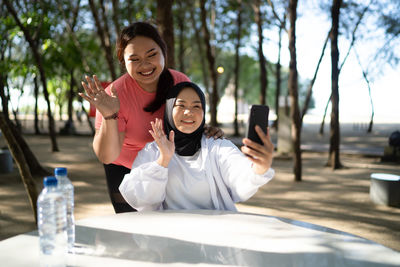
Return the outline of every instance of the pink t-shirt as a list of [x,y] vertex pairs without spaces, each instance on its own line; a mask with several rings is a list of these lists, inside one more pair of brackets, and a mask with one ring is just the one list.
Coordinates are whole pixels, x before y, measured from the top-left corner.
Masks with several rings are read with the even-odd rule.
[[[151,128],[150,122],[155,120],[157,118],[163,119],[164,113],[164,104],[160,109],[153,113],[144,111],[143,108],[147,106],[155,97],[156,93],[150,93],[141,88],[136,81],[127,73],[116,80],[113,83],[117,91],[118,97],[120,101],[120,109],[118,115],[118,128],[120,132],[125,132],[125,137],[120,155],[113,163],[113,164],[125,166],[125,167],[130,169],[137,154],[148,142],[152,142],[153,139],[149,132]],[[191,81],[184,73],[169,69],[174,79],[174,84],[185,81]],[[101,125],[103,117],[97,110],[96,115],[95,128],[99,129]],[[110,86],[108,86],[105,91],[110,95]]]

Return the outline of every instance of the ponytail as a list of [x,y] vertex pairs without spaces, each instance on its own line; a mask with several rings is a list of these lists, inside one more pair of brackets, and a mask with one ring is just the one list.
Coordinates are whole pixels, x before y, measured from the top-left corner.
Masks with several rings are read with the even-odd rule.
[[169,90],[173,87],[174,83],[174,79],[170,71],[169,71],[166,67],[160,75],[159,80],[157,85],[157,89],[155,99],[147,105],[144,109],[144,111],[153,113],[156,111],[165,103],[167,94]]

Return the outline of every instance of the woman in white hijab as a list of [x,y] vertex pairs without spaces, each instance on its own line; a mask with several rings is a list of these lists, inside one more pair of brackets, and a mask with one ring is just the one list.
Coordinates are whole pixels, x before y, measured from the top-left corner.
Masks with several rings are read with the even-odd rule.
[[208,139],[202,134],[205,121],[205,98],[203,92],[196,84],[189,82],[183,82],[174,86],[168,93],[164,116],[164,128],[161,119],[151,122],[152,128],[150,132],[155,141],[147,144],[138,154],[133,164],[131,172],[125,176],[119,188],[122,195],[131,206],[139,211],[144,210],[177,209],[208,209],[236,211],[235,202],[245,201],[255,194],[259,187],[270,181],[274,175],[274,171],[271,167],[274,147],[270,139],[269,132],[265,133],[257,126],[256,131],[265,145],[260,145],[246,138],[242,140],[245,145],[241,148],[242,152],[230,141],[226,139]]

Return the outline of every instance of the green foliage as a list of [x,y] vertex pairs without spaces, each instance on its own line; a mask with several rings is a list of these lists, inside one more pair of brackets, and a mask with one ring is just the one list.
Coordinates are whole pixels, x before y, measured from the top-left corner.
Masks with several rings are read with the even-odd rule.
[[[80,1],[79,11],[74,30],[79,46],[77,47],[66,27],[65,17],[71,24],[76,1],[59,0],[55,1],[27,1],[17,0],[12,2],[22,23],[34,37],[44,64],[50,93],[56,98],[60,105],[67,100],[66,94],[69,89],[71,71],[79,83],[85,75],[97,74],[101,80],[110,80],[109,71],[96,29],[92,14],[87,1]],[[0,72],[8,74],[8,83],[18,84],[21,79],[25,77],[29,88],[33,87],[32,77],[38,73],[33,56],[21,30],[6,10],[4,4],[0,4],[0,50],[4,56],[0,63]],[[217,77],[221,97],[228,86],[234,82],[234,58],[237,29],[236,25],[238,10],[237,1],[233,0],[224,1],[215,1],[215,24],[211,19],[211,13],[208,14],[208,25],[213,34],[216,59],[215,66],[224,66],[224,72]],[[366,33],[383,31],[387,42],[379,52],[386,63],[399,64],[399,39],[400,2],[396,0],[373,1],[367,18],[360,26],[360,32],[357,36],[358,40],[366,40]],[[194,81],[204,86],[203,71],[209,76],[207,65],[204,71],[202,63],[207,63],[205,55],[199,52],[195,32],[191,19],[191,9],[193,12],[197,30],[201,37],[198,1],[175,0],[173,6],[175,29],[176,55],[179,51],[178,40],[179,35],[178,16],[182,17],[184,24],[184,59],[185,73]],[[239,85],[242,99],[250,103],[259,103],[260,87],[259,66],[258,59],[246,54],[249,49],[255,49],[256,43],[251,41],[250,36],[256,35],[253,10],[250,1],[242,1],[242,20],[241,45],[248,48],[240,50],[240,74]],[[133,1],[118,1],[117,21],[120,29],[135,21],[151,21],[155,24],[157,0],[145,1],[135,0]],[[341,17],[341,38],[350,39],[354,25],[369,2],[352,0],[343,2]],[[274,107],[276,86],[274,62],[267,62],[268,78],[267,103]],[[262,1],[261,9],[263,16],[263,28],[277,31],[277,21],[272,14],[271,10],[266,1]],[[109,26],[113,46],[117,37],[116,27],[112,13],[112,1],[105,0],[106,20]],[[329,21],[331,1],[325,0],[314,2],[305,1],[309,8],[322,5],[322,13]],[[301,105],[305,96],[308,81],[304,81],[299,77],[299,101]],[[288,71],[284,66],[282,70],[281,95],[287,95],[287,79]],[[283,15],[286,4],[281,1],[273,1],[278,14]],[[82,58],[86,60],[90,69],[89,74],[84,70]],[[210,11],[211,1],[207,1],[206,8]],[[184,9],[177,8],[180,2]],[[62,11],[57,7],[61,2]],[[115,65],[118,64],[114,53]],[[99,1],[95,1],[98,6]]]

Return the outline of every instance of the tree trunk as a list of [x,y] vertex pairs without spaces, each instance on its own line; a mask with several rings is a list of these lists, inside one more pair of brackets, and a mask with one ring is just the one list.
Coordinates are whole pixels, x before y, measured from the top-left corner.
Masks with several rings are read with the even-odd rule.
[[301,123],[303,123],[303,121],[304,117],[308,110],[309,104],[311,99],[313,86],[317,77],[318,71],[324,55],[325,51],[329,38],[330,33],[329,32],[324,43],[322,51],[313,77],[307,89],[306,99],[303,108],[301,115]]
[[[88,124],[91,130],[93,136],[95,133],[95,127],[94,127],[92,122],[91,122],[89,114],[86,110],[84,106],[83,101],[81,97],[79,97],[78,100],[81,104],[82,111],[85,113],[85,116],[87,119]],[[77,87],[78,84],[75,78],[72,76],[73,80],[72,78],[73,85]]]
[[26,192],[27,192],[32,209],[34,216],[36,222],[37,220],[37,209],[36,205],[38,194],[35,182],[30,171],[23,151],[19,145],[19,143],[14,137],[12,129],[8,126],[10,125],[7,121],[3,113],[0,112],[0,128],[7,142],[10,151],[18,167]]
[[194,30],[195,42],[197,44],[200,57],[200,62],[202,70],[203,81],[205,88],[207,94],[210,95],[209,85],[209,81],[207,73],[207,69],[206,64],[204,58],[204,49],[202,45],[202,39],[200,35],[200,29],[197,28],[195,16],[193,9],[194,8],[190,8],[190,19],[192,23],[192,26]]
[[[74,83],[73,70],[70,70],[70,88],[68,96],[68,119],[64,126],[60,131],[61,134],[69,135],[74,134],[76,134],[76,130],[74,125],[73,116],[73,100],[75,95],[74,90]],[[60,118],[62,115],[62,109],[60,106]]]
[[236,35],[235,56],[235,65],[234,69],[235,81],[234,95],[235,103],[234,124],[234,136],[239,136],[238,110],[238,98],[239,82],[239,78],[240,58],[239,51],[241,43],[242,18],[242,2],[241,0],[237,0],[237,31]]
[[264,56],[262,47],[263,45],[263,34],[261,9],[260,8],[261,2],[260,0],[256,0],[254,5],[252,5],[255,13],[255,21],[257,25],[258,35],[258,52],[260,68],[260,104],[264,105],[266,104],[267,94],[267,90],[268,82],[267,78],[266,61]]
[[276,85],[275,104],[276,120],[274,124],[276,131],[278,131],[279,125],[279,100],[281,93],[281,57],[282,37],[282,31],[284,30],[286,22],[286,18],[281,24],[279,30],[278,54],[278,57],[276,65]]
[[0,74],[0,95],[2,106],[2,111],[4,115],[8,120],[9,118],[8,100],[8,98],[5,93],[5,84],[6,79],[4,75],[1,72]]
[[373,98],[372,98],[370,82],[367,76],[368,76],[367,73],[362,66],[360,58],[355,49],[354,51],[359,65],[362,71],[365,82],[366,81],[368,89],[370,101],[371,107],[371,116],[369,126],[367,130],[367,133],[371,133],[372,131],[373,126],[374,110]]
[[290,96],[291,108],[290,112],[292,120],[292,135],[294,155],[294,169],[295,181],[302,181],[302,170],[301,151],[300,147],[301,139],[301,131],[300,114],[298,102],[298,75],[297,70],[296,47],[296,30],[297,8],[297,0],[289,0],[289,17],[290,21],[289,38],[290,63],[289,66],[289,77],[288,84]]
[[324,134],[325,120],[329,104],[331,100],[332,96],[332,94],[331,94],[327,102],[325,107],[322,121],[320,126],[319,133],[321,135],[323,135]]
[[113,12],[112,17],[114,24],[117,35],[119,35],[121,32],[120,28],[119,15],[118,17],[119,11],[119,0],[112,0],[112,8]]
[[6,3],[7,8],[14,18],[16,23],[23,32],[25,37],[28,42],[31,49],[39,71],[44,93],[48,108],[47,113],[49,121],[48,128],[49,126],[49,133],[52,145],[52,151],[54,152],[59,151],[56,139],[56,136],[54,124],[54,120],[52,115],[47,86],[46,78],[44,69],[42,64],[42,60],[38,50],[38,48],[31,35],[27,29],[23,25],[19,19],[17,14],[15,10],[12,5],[7,1],[9,0],[4,0],[5,5]]
[[34,115],[34,124],[35,134],[38,135],[40,134],[39,124],[38,113],[38,102],[39,92],[39,88],[37,80],[37,76],[35,74],[34,81],[34,94],[35,98]]
[[35,48],[33,52],[35,58],[36,58],[37,63],[41,78],[43,89],[44,95],[47,105],[47,110],[49,133],[52,145],[52,152],[58,152],[59,150],[56,139],[55,124],[54,119],[52,115],[51,109],[51,105],[47,88],[47,85],[45,73],[41,60],[41,58],[39,54]]
[[178,56],[179,66],[179,70],[184,73],[185,73],[185,60],[184,62],[185,57],[184,53],[185,51],[185,47],[184,42],[186,34],[185,29],[186,18],[185,14],[186,14],[183,0],[178,0],[179,12],[178,16],[177,17],[179,32],[179,52]]
[[68,96],[68,121],[73,121],[73,100],[75,95],[74,90],[73,74],[73,70],[71,70],[70,73],[70,90]]
[[204,36],[204,40],[206,47],[206,54],[209,68],[209,72],[211,76],[212,89],[210,103],[210,115],[211,119],[210,124],[213,126],[218,126],[217,117],[217,107],[219,100],[218,92],[217,73],[215,67],[215,56],[212,51],[212,48],[210,42],[210,34],[207,25],[206,13],[205,4],[206,0],[201,0],[200,3],[201,13],[202,29]]
[[[5,91],[5,89],[7,81],[7,76],[4,72],[0,72],[0,95],[2,107],[2,111],[4,115],[7,118],[9,118],[8,100],[8,96],[6,96]],[[4,48],[2,45],[1,54],[1,62],[5,60],[5,53],[6,51],[5,44]]]
[[94,127],[92,122],[91,122],[89,114],[84,107],[83,102],[82,105],[82,109],[85,114],[88,124],[91,130],[93,136],[95,133],[95,127]]
[[[24,76],[22,80],[22,84],[20,86],[20,95],[19,93],[17,104],[15,110],[12,106],[12,112],[14,116],[14,119],[15,125],[19,133],[22,133],[22,125],[19,119],[19,115],[18,117],[19,111],[19,106],[21,102],[21,98],[24,92],[23,89],[25,85],[26,80],[26,76]],[[10,91],[7,83],[7,89],[8,101],[11,102],[10,93]]]
[[331,10],[332,24],[330,39],[331,41],[331,65],[332,69],[331,78],[332,93],[331,102],[331,118],[330,141],[329,156],[327,166],[329,166],[333,169],[337,169],[342,167],[340,160],[340,135],[339,112],[339,69],[338,67],[339,59],[338,36],[339,32],[339,22],[340,8],[343,0],[334,0]]
[[173,0],[157,0],[157,23],[159,27],[160,31],[162,37],[166,43],[168,52],[167,65],[170,68],[174,68],[175,64],[174,42],[174,30],[173,23],[172,8],[172,4]]
[[[4,93],[5,82],[0,88],[0,93],[2,101],[3,107],[3,113],[4,119],[7,124],[6,126],[10,130],[13,137],[19,145],[20,149],[22,150],[26,160],[29,168],[32,175],[44,176],[49,174],[40,164],[21,135],[17,128],[9,118],[8,113],[8,100]],[[4,101],[6,102],[4,105]]]
[[[119,0],[112,0],[112,18],[117,36],[121,33],[120,24],[121,24],[119,18],[120,15]],[[122,64],[118,64],[119,66],[120,73],[124,73],[125,72],[125,68]],[[128,14],[130,14],[129,12]]]
[[[103,27],[100,21],[99,15],[97,11],[97,8],[93,0],[89,0],[89,3],[92,14],[95,21],[98,36],[99,36],[101,43],[101,45],[105,54],[106,60],[107,63],[109,68],[112,80],[116,80],[117,76],[116,75],[113,59],[113,53],[110,41],[109,35],[107,35],[106,29],[108,29],[108,26],[103,28]],[[104,25],[106,25],[107,21],[108,20],[102,20],[104,21]],[[102,5],[100,9],[104,10],[104,5]]]
[[79,11],[80,0],[77,0],[76,6],[72,8],[74,11],[74,18],[73,20],[75,23],[70,24],[70,20],[68,19],[64,9],[60,1],[61,0],[57,0],[58,10],[62,13],[66,28],[67,31],[70,35],[73,42],[77,49],[77,51],[80,55],[80,59],[81,59],[84,70],[88,73],[92,72],[91,71],[88,63],[85,57],[85,56],[82,55],[82,51],[84,51],[77,38],[75,33],[76,19],[78,15]]

